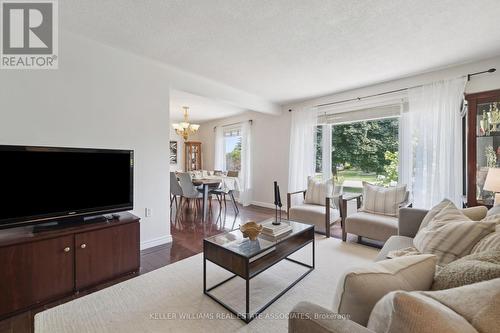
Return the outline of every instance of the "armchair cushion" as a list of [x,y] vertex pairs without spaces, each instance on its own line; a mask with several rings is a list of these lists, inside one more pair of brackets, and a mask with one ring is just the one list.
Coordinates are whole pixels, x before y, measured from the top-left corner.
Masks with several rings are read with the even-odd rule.
[[[292,206],[289,210],[289,219],[295,221],[302,222],[308,224],[315,225],[315,231],[320,232],[325,232],[325,214],[326,210],[325,206],[304,203],[296,206]],[[330,208],[330,218],[331,224],[337,221],[340,217],[339,210],[334,208]]]
[[398,234],[398,218],[396,217],[378,214],[363,212],[357,212],[347,217],[345,221],[345,229],[346,233],[350,233],[376,240],[385,242],[390,237]]
[[363,205],[361,209],[364,212],[380,214],[391,216],[397,216],[400,207],[408,198],[408,194],[406,190],[406,186],[407,185],[389,188],[373,185],[363,181]]
[[334,300],[333,310],[350,315],[352,320],[362,325],[366,326],[371,312],[375,304],[389,292],[397,290],[429,290],[432,284],[435,271],[436,261],[436,257],[432,255],[416,255],[386,260],[350,269],[340,278]]
[[317,179],[313,177],[309,176],[308,179],[308,185],[305,197],[304,203],[309,204],[321,205],[325,205],[325,198],[332,198],[334,189],[333,178],[325,181]]

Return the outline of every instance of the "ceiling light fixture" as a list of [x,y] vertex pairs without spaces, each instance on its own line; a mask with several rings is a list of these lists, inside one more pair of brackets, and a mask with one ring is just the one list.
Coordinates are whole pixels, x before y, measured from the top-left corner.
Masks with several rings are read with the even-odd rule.
[[200,126],[199,124],[193,124],[189,123],[188,119],[188,115],[189,107],[185,106],[182,106],[184,114],[184,120],[183,122],[177,123],[172,124],[172,126],[175,130],[178,135],[182,137],[184,141],[188,140],[189,136],[197,132]]

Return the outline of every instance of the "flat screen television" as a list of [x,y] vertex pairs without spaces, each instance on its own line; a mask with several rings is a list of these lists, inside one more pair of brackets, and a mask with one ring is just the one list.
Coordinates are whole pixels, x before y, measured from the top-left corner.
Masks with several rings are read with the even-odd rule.
[[56,220],[60,223],[65,221],[82,219],[85,217],[129,210],[133,210],[133,150],[90,149],[0,145],[0,228],[14,227],[24,225],[52,222]]

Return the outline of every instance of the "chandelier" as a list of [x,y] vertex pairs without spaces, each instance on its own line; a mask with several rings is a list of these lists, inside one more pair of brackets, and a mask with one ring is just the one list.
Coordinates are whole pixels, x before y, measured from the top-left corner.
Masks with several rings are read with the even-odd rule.
[[200,126],[199,124],[190,124],[188,120],[188,113],[189,107],[184,106],[183,108],[184,112],[184,121],[179,123],[175,123],[171,125],[175,130],[178,135],[182,137],[185,142],[190,137],[188,136],[197,132]]

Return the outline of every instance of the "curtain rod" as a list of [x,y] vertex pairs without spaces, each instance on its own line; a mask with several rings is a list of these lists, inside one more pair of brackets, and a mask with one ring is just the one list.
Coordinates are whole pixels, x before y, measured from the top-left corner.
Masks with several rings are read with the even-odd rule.
[[[232,124],[219,125],[219,126],[226,127],[240,124],[244,122],[245,121],[240,121],[242,122],[230,123]],[[248,120],[248,121],[250,124],[251,125],[253,124],[253,120],[249,119],[251,120]],[[215,131],[218,126],[215,126],[214,127],[214,131]]]
[[[338,101],[316,105],[315,107],[320,107],[338,104],[348,102],[355,101],[359,101],[363,99],[374,97],[376,97],[388,94],[399,92],[406,91],[413,88],[421,87],[423,85],[417,85],[409,87],[388,91],[384,92],[370,95]],[[468,79],[466,81],[470,81],[471,77],[477,75],[488,73],[492,73],[496,71],[496,68],[490,68],[490,69],[483,71],[472,73],[466,75],[460,76]],[[289,112],[293,111],[289,108]]]

